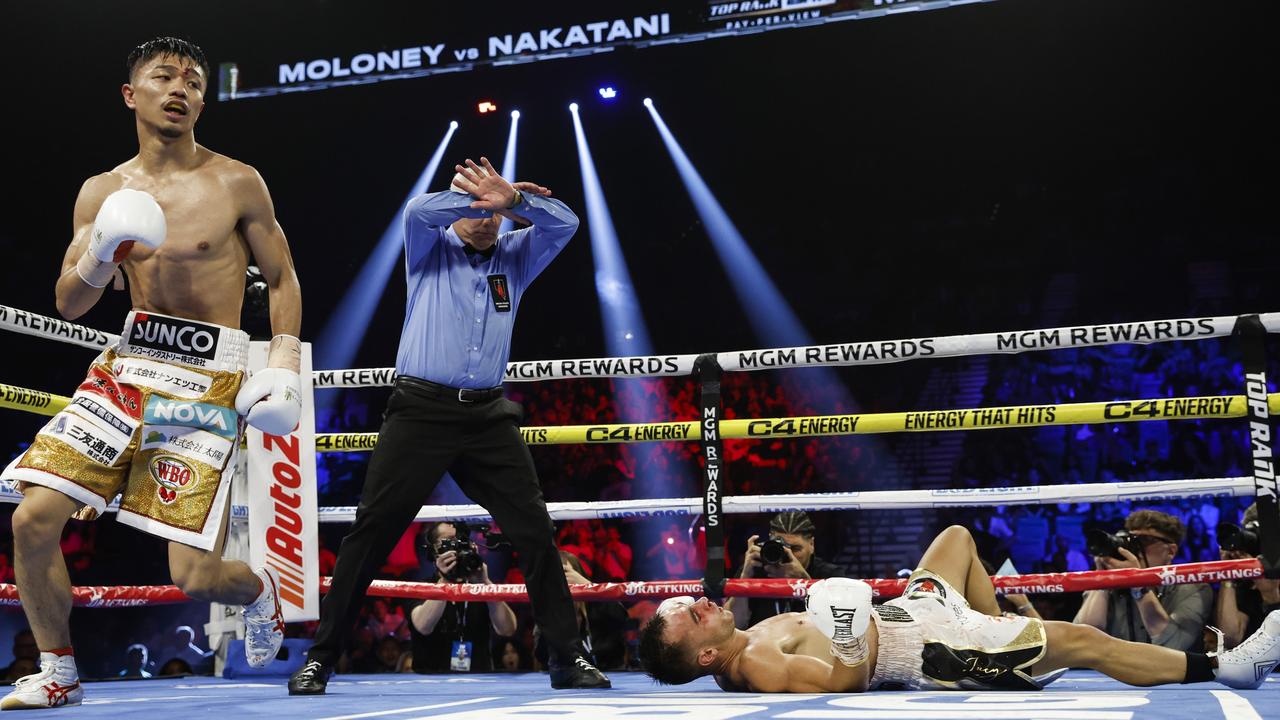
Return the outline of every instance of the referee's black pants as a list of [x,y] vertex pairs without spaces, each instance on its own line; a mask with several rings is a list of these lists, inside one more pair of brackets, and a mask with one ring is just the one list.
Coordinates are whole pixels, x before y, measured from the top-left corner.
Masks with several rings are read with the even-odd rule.
[[549,517],[530,454],[519,432],[520,406],[502,397],[475,403],[459,402],[456,392],[433,392],[411,378],[398,379],[381,426],[378,444],[371,459],[354,523],[341,544],[329,592],[322,601],[320,623],[308,658],[333,668],[343,650],[370,582],[447,469],[467,496],[485,508],[518,552],[535,619],[559,659],[569,664],[579,647],[579,635],[571,599]]

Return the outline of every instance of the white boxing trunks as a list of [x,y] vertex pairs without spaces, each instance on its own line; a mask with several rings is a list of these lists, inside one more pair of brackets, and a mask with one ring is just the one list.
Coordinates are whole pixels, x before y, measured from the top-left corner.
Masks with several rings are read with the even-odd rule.
[[939,576],[925,569],[918,569],[910,577],[903,596],[874,607],[873,617],[879,636],[877,658],[869,689],[939,690],[950,689],[990,690],[1037,690],[1041,687],[1030,675],[1031,668],[1045,653],[1045,631],[1041,620],[1021,617],[993,617],[973,610],[963,596]]

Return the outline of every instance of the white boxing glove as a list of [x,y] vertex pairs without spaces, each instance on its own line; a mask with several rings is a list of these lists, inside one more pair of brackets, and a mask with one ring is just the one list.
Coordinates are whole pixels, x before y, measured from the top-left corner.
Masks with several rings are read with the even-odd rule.
[[301,381],[298,371],[301,346],[299,339],[288,335],[279,335],[273,338],[268,358],[268,367],[255,373],[242,385],[237,394],[235,403],[237,412],[244,416],[248,424],[267,434],[281,436],[289,434],[297,427],[302,411]]
[[164,213],[154,198],[146,192],[125,188],[112,193],[104,200],[95,219],[88,248],[78,261],[76,268],[82,279],[91,286],[104,287],[113,275],[117,266],[128,254],[135,242],[140,242],[153,249],[160,246],[165,239],[167,230]]
[[869,652],[865,637],[871,620],[873,591],[870,585],[862,581],[848,578],[829,578],[816,582],[808,588],[806,605],[807,613],[817,629],[832,640],[831,653],[847,666],[854,667],[866,661]]

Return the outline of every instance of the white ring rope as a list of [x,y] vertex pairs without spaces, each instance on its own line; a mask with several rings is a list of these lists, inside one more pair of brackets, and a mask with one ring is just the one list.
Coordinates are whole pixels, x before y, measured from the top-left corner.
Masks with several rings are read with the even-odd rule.
[[[955,489],[908,490],[735,496],[725,497],[721,511],[728,514],[757,513],[769,514],[786,511],[875,510],[956,507],[987,507],[997,505],[1045,505],[1062,503],[1137,502],[1224,497],[1254,497],[1253,477],[1236,477],[1058,485]],[[548,509],[552,520],[649,518],[667,516],[691,517],[702,513],[703,497],[589,502],[548,502]],[[474,521],[492,519],[482,507],[471,504],[423,506],[415,518],[417,522],[456,520]],[[329,523],[350,522],[355,518],[355,506],[319,507],[318,520]],[[0,482],[0,502],[17,503],[22,497],[9,482]],[[237,520],[248,519],[248,506],[232,506],[232,517]],[[107,507],[107,513],[118,510],[118,499]]]
[[[1063,503],[1145,501],[1219,497],[1254,497],[1253,477],[1224,478],[992,488],[912,490],[732,496],[724,497],[721,512],[728,514],[758,513],[769,514],[788,511],[875,510],[955,507],[986,507],[998,505],[1043,505]],[[703,497],[593,502],[567,502],[547,503],[552,520],[644,518],[667,516],[694,516],[703,513]],[[473,520],[491,520],[486,510],[477,505],[437,505],[422,507],[414,521]],[[356,507],[319,507],[319,522],[352,522],[355,516]]]
[[[1149,321],[898,340],[860,342],[716,353],[717,360],[724,371],[749,371],[780,368],[850,366],[896,363],[912,359],[1019,353],[1029,351],[1094,347],[1121,344],[1144,344],[1231,336],[1238,316],[1211,317]],[[698,354],[510,362],[503,380],[507,382],[539,381],[548,379],[682,376],[691,374]],[[97,349],[110,345],[118,336],[0,304],[0,328]],[[395,381],[393,367],[313,371],[314,388],[347,388],[389,386]],[[1280,333],[1280,313],[1264,313],[1259,316],[1268,333]]]

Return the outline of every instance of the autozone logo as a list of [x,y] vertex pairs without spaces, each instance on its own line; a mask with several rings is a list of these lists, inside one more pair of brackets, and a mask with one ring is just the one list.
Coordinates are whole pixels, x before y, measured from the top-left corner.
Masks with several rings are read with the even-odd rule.
[[216,356],[216,350],[221,331],[219,327],[202,323],[175,318],[138,313],[134,317],[133,328],[129,338],[131,344],[163,351],[178,352],[212,361]]
[[271,467],[270,496],[273,502],[272,521],[265,534],[266,548],[266,562],[280,573],[279,595],[281,600],[301,609],[305,607],[303,543],[304,524],[299,509],[304,501],[301,492],[303,474],[301,469],[299,439],[295,435],[277,436],[263,433],[263,446],[265,450],[279,452]]

